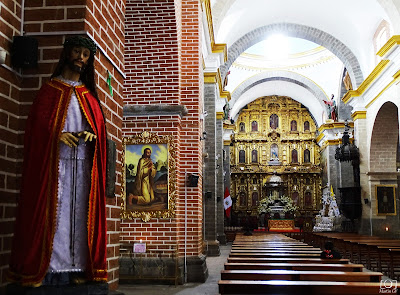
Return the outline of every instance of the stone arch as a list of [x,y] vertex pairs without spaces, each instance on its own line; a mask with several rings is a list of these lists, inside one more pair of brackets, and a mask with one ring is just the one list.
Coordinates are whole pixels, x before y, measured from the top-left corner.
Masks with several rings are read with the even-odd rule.
[[385,102],[379,110],[376,116],[371,136],[370,155],[370,171],[375,172],[396,172],[396,159],[399,137],[399,127],[398,108],[393,102]]
[[[229,103],[231,111],[231,116],[234,118],[239,110],[240,109],[234,106],[239,102],[241,96],[252,88],[258,85],[269,82],[279,81],[283,81],[288,83],[292,83],[307,90],[315,98],[319,105],[319,109],[326,111],[326,107],[323,100],[328,100],[328,97],[319,86],[312,81],[306,77],[294,72],[284,71],[268,71],[253,76],[242,83],[234,90],[231,96]],[[319,126],[318,121],[316,118],[316,114],[312,112],[310,106],[313,102],[301,102],[302,104],[309,108],[311,114],[317,126]]]
[[362,82],[364,80],[360,65],[357,58],[347,46],[331,35],[319,29],[303,25],[290,23],[277,23],[258,28],[250,32],[243,36],[228,48],[228,59],[226,63],[221,66],[221,70],[222,80],[224,80],[228,70],[241,53],[253,45],[265,39],[269,35],[278,32],[284,32],[287,36],[305,39],[321,45],[329,50],[337,56],[343,63],[349,72],[352,83],[358,87]]

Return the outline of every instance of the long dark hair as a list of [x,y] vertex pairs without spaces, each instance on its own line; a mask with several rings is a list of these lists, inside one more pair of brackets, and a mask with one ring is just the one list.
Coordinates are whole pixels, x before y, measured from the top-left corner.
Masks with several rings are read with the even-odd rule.
[[[106,132],[107,133],[106,123],[106,119],[97,91],[95,81],[94,55],[91,50],[87,64],[83,70],[80,75],[80,79],[83,83],[89,90],[94,97],[95,97],[99,104],[101,112],[103,116]],[[62,51],[60,57],[59,61],[56,67],[54,72],[50,77],[53,78],[60,76],[62,74],[64,67],[68,65],[69,60],[72,50],[75,46],[65,46]]]

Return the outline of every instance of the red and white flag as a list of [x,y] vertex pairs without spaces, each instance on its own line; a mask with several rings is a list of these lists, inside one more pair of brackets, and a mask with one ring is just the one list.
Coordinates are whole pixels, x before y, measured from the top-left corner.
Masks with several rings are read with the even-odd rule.
[[232,200],[227,186],[224,195],[224,207],[226,215],[229,219],[231,210],[232,204]]

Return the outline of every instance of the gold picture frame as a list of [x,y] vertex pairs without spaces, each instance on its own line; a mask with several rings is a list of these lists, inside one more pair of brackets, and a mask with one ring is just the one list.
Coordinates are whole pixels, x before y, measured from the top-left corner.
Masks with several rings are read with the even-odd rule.
[[377,203],[377,215],[396,215],[396,185],[376,185],[375,188],[375,192]]
[[123,138],[122,143],[122,192],[121,215],[121,219],[128,219],[141,218],[144,222],[148,222],[152,218],[171,218],[175,217],[176,200],[176,164],[175,147],[172,135],[159,135],[145,131],[141,134]]

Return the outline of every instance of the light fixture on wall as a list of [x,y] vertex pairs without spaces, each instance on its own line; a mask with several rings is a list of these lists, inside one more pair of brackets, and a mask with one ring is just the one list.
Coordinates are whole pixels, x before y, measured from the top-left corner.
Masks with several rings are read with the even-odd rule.
[[205,131],[203,131],[202,136],[201,138],[200,136],[200,140],[205,140],[207,137],[207,132]]

